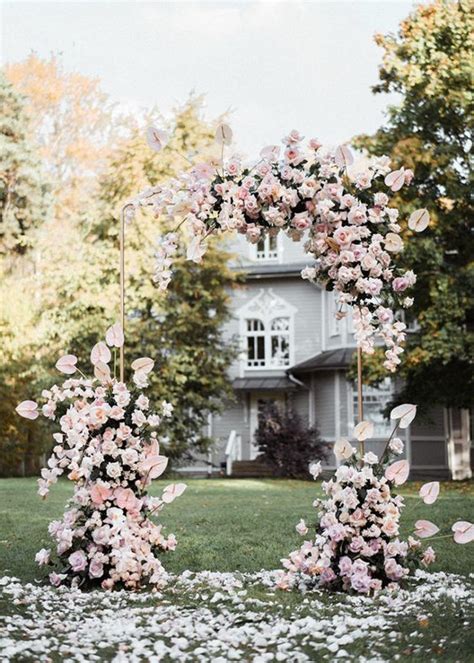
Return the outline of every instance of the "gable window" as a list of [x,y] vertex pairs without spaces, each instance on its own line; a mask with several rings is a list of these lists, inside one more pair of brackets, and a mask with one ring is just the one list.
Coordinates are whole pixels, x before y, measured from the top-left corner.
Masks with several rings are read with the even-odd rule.
[[256,260],[278,260],[278,236],[273,236],[267,235],[261,238],[257,244],[256,249]]
[[261,289],[256,296],[239,310],[240,324],[243,346],[241,369],[286,369],[294,362],[293,322],[296,308],[277,295],[270,289]]
[[281,233],[274,236],[268,234],[260,238],[256,244],[249,244],[249,256],[251,260],[262,262],[277,262],[280,260],[282,251],[281,237]]
[[[389,436],[393,427],[393,422],[383,416],[383,412],[393,396],[393,381],[389,378],[385,378],[377,387],[364,386],[363,396],[364,419],[374,423],[374,437],[379,438],[384,438]],[[354,422],[356,421],[357,405],[357,384],[353,385],[353,404]]]

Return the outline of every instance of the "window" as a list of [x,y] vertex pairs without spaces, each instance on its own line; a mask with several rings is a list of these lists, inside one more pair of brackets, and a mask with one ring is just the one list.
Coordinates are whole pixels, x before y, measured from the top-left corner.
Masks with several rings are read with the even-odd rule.
[[[383,416],[383,412],[392,397],[393,391],[393,386],[391,378],[387,378],[376,387],[363,386],[363,399],[364,419],[374,423],[374,437],[379,437],[383,438],[388,437],[392,429],[392,423]],[[356,421],[358,405],[357,398],[357,385],[353,386],[353,405],[354,421]]]
[[274,236],[266,235],[259,240],[256,244],[249,244],[249,255],[252,260],[261,261],[270,261],[277,262],[281,256],[281,241],[280,234]]
[[250,367],[259,367],[265,365],[265,331],[263,321],[256,319],[249,319],[247,322],[247,365]]
[[252,299],[238,310],[243,348],[241,359],[241,370],[250,369],[286,369],[294,362],[293,321],[297,309],[282,298],[275,294],[271,288],[262,289]]
[[271,320],[266,324],[260,319],[246,319],[247,368],[284,368],[290,366],[290,318],[284,317],[279,317]]
[[290,319],[281,317],[271,321],[270,343],[271,353],[271,365],[276,367],[283,366],[289,366],[290,358]]

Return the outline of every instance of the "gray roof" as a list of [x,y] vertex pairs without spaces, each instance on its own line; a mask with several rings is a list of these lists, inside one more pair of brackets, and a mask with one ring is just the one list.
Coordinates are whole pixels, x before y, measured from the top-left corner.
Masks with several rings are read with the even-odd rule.
[[296,380],[293,380],[286,376],[281,377],[256,377],[240,378],[234,379],[232,386],[235,390],[253,391],[294,390],[306,388],[303,384]]
[[343,348],[335,350],[322,352],[309,359],[294,366],[290,370],[295,373],[301,373],[324,370],[334,370],[347,368],[351,363],[355,348]]
[[278,263],[254,264],[234,265],[233,270],[243,272],[246,278],[251,279],[257,279],[277,277],[296,276],[300,276],[301,272],[306,266],[315,264],[313,259],[309,258],[307,262],[290,263],[282,264]]

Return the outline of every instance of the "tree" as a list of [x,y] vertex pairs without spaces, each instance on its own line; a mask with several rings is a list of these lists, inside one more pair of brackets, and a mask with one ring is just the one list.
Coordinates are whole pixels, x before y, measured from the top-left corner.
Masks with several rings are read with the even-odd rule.
[[[226,369],[234,356],[234,346],[223,341],[222,326],[229,315],[229,291],[238,276],[228,267],[228,255],[220,244],[212,246],[202,264],[190,263],[181,255],[175,266],[176,274],[168,293],[161,296],[152,280],[154,268],[154,249],[157,237],[170,227],[150,214],[140,213],[126,228],[126,364],[138,356],[152,356],[157,364],[149,396],[154,400],[166,399],[176,405],[173,418],[166,422],[166,453],[173,459],[188,457],[196,450],[203,451],[209,443],[205,432],[209,412],[219,412],[232,393]],[[159,154],[153,153],[146,144],[143,126],[137,125],[129,137],[123,138],[110,155],[105,173],[100,180],[96,202],[77,227],[66,229],[53,242],[47,237],[43,260],[42,304],[41,323],[44,333],[44,346],[59,352],[72,351],[79,356],[87,356],[88,349],[118,317],[119,215],[123,203],[143,188],[175,174],[187,162],[179,153],[191,158],[213,145],[213,127],[200,118],[201,99],[192,97],[184,106],[176,111],[170,148]]]
[[28,120],[24,107],[25,101],[0,72],[0,249],[0,253],[5,254],[10,251],[13,256],[26,251],[31,242],[31,231],[46,220],[48,213],[48,185],[42,170],[40,161],[30,140]]
[[42,59],[32,52],[25,60],[7,65],[5,69],[7,78],[25,98],[33,136],[39,147],[41,157],[53,183],[57,212],[70,214],[72,209],[80,209],[87,205],[96,188],[98,174],[103,170],[110,147],[123,128],[121,116],[114,112],[114,106],[101,88],[99,80],[89,78],[77,72],[66,71],[59,56],[53,55],[48,59]]
[[[380,81],[373,89],[374,93],[396,92],[401,96],[400,104],[389,107],[386,122],[373,136],[359,136],[354,143],[372,153],[390,154],[394,167],[404,165],[415,172],[414,185],[401,189],[395,202],[401,207],[403,225],[413,210],[424,207],[429,210],[431,220],[429,229],[416,238],[406,227],[406,246],[403,256],[404,266],[415,271],[419,277],[413,292],[415,304],[412,310],[418,326],[410,335],[400,374],[405,380],[398,400],[430,405],[469,408],[474,388],[472,361],[474,346],[473,324],[474,320],[474,257],[473,208],[469,188],[472,178],[471,140],[474,118],[472,111],[472,55],[474,19],[468,3],[438,0],[431,4],[418,6],[401,25],[397,35],[376,35],[376,42],[384,51],[379,73]],[[380,378],[380,372],[369,370],[370,376]],[[375,367],[376,359],[367,362],[368,368]]]
[[293,478],[309,478],[309,466],[311,462],[323,459],[326,455],[325,446],[316,427],[308,428],[291,405],[281,408],[274,403],[268,403],[261,412],[255,437],[257,445],[261,454],[260,458],[272,469],[276,476],[281,476]]

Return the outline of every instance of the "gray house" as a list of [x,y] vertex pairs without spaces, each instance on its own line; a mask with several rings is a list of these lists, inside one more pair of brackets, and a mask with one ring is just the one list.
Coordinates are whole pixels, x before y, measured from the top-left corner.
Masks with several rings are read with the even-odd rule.
[[[341,436],[350,436],[356,420],[357,405],[355,385],[345,376],[355,350],[351,318],[335,319],[335,300],[333,294],[301,279],[301,268],[312,262],[305,254],[301,243],[295,243],[282,233],[276,238],[265,237],[256,245],[251,245],[240,235],[232,239],[230,250],[239,257],[239,266],[245,273],[245,285],[233,293],[233,315],[225,330],[227,336],[240,338],[241,352],[230,370],[236,399],[221,416],[209,418],[209,432],[216,443],[207,460],[200,461],[189,471],[224,471],[229,475],[249,476],[259,474],[260,470],[255,461],[258,451],[254,443],[254,436],[262,406],[269,401],[283,403],[291,399],[295,408],[310,425],[317,424],[324,440],[331,445]],[[468,412],[436,409],[425,420],[417,420],[404,432],[405,452],[410,462],[413,476],[466,478],[471,477],[469,419]],[[369,449],[380,453],[392,426],[381,414],[394,389],[394,381],[389,377],[377,388],[364,388],[364,417],[375,422],[376,438],[367,445]],[[328,470],[335,465],[334,455],[328,454]]]

